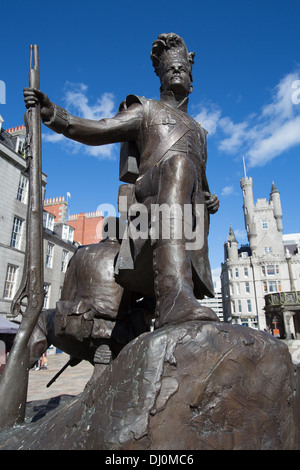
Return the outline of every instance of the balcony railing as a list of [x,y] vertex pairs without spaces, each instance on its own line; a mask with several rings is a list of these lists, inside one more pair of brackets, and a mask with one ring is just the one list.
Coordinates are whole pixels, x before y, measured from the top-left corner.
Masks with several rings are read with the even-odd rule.
[[280,292],[268,294],[265,297],[265,302],[266,306],[279,306],[300,304],[300,291],[291,291],[289,292]]

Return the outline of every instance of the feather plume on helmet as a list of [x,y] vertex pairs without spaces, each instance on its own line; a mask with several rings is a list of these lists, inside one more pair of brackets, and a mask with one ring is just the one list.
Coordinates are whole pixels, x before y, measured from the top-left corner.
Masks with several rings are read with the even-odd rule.
[[155,72],[159,77],[163,67],[168,63],[171,63],[175,61],[184,61],[187,65],[189,69],[190,76],[191,82],[193,81],[192,74],[192,67],[194,63],[195,52],[188,52],[186,45],[184,41],[181,37],[174,33],[165,33],[158,36],[158,39],[154,41],[151,52],[151,59]]

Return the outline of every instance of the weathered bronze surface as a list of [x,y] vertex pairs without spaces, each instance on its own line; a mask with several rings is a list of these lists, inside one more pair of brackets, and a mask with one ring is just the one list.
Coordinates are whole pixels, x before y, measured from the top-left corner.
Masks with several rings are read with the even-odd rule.
[[117,239],[107,238],[99,243],[80,247],[73,256],[67,270],[61,296],[61,300],[57,302],[56,308],[43,311],[40,315],[36,326],[29,342],[29,363],[31,367],[47,349],[52,344],[72,356],[71,366],[75,365],[81,360],[87,360],[95,366],[93,381],[114,358],[125,345],[144,332],[150,331],[151,321],[154,315],[154,303],[152,299],[141,299],[137,293],[123,289],[114,279],[114,260],[119,251],[120,243]]
[[287,346],[267,333],[240,326],[214,322],[191,321],[178,325],[170,325],[143,335],[127,345],[93,385],[87,385],[84,391],[70,403],[36,422],[7,433],[3,437],[4,449],[105,450],[163,450],[166,454],[171,450],[208,450],[300,450],[299,433],[299,372],[293,364]]
[[[16,316],[21,313],[21,305],[23,304],[22,320],[6,365],[0,379],[0,392],[1,402],[5,402],[5,406],[1,406],[0,413],[0,427],[23,422],[25,414],[28,378],[28,342],[34,329],[43,305],[44,294],[43,271],[43,225],[42,172],[41,147],[41,128],[40,105],[37,103],[28,109],[25,115],[26,131],[26,156],[27,170],[29,177],[29,198],[26,227],[26,252],[23,275],[20,287],[12,304],[12,313]],[[31,49],[31,61],[29,75],[29,87],[39,87],[39,65],[38,48],[35,44]]]
[[[170,230],[170,235],[167,239],[162,236],[162,221],[158,221],[159,231],[155,239],[151,235],[151,225],[148,239],[137,239],[123,240],[116,264],[117,281],[121,286],[144,295],[154,294],[156,299],[156,327],[194,319],[219,321],[212,309],[201,306],[197,299],[214,295],[209,262],[207,238],[209,227],[209,214],[217,211],[219,203],[217,197],[210,194],[206,176],[206,131],[187,114],[188,96],[192,89],[192,67],[195,53],[188,53],[185,43],[179,36],[172,33],[160,35],[153,45],[151,55],[155,71],[161,82],[161,101],[150,100],[131,95],[121,104],[118,114],[113,118],[93,121],[72,116],[65,110],[50,101],[47,95],[38,90],[24,89],[26,107],[32,106],[37,100],[40,104],[43,122],[51,129],[69,138],[88,145],[102,145],[121,141],[120,179],[128,183],[135,181],[132,188],[132,202],[141,204],[151,213],[152,204],[180,207],[180,215],[169,214],[166,221]],[[187,249],[188,240],[185,234],[184,208],[187,204],[192,209],[191,228],[197,224],[203,240],[198,248]],[[196,217],[199,206],[203,208],[202,218]],[[129,231],[134,222],[134,217],[129,219]],[[179,238],[174,235],[180,229],[182,234]]]

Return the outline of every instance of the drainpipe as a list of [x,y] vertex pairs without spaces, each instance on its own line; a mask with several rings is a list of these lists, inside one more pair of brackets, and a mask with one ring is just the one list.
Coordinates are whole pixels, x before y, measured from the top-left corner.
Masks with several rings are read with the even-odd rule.
[[256,314],[258,321],[258,325],[259,327],[259,322],[258,307],[257,298],[256,285],[255,281],[254,268],[252,260],[252,256],[250,256],[250,264],[252,271],[253,282],[254,292],[255,302]]
[[288,268],[290,284],[290,289],[291,291],[295,291],[295,285],[293,277],[291,261],[291,255],[287,249],[286,251],[286,257]]

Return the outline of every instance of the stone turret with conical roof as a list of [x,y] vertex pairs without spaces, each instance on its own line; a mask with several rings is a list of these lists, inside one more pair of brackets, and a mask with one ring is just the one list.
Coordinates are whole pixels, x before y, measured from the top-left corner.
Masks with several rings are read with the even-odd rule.
[[278,232],[282,233],[283,229],[282,220],[282,211],[281,207],[280,194],[277,188],[276,187],[274,181],[272,184],[270,195],[270,203],[273,204],[274,216],[275,219]]
[[224,252],[225,260],[233,261],[238,259],[238,243],[236,237],[232,228],[232,226],[230,226],[230,230],[228,235],[227,240],[224,245]]

